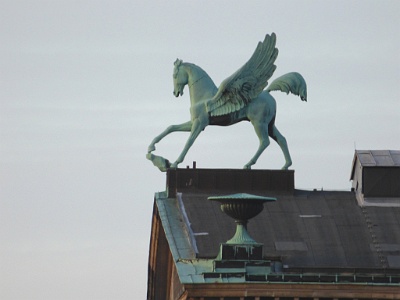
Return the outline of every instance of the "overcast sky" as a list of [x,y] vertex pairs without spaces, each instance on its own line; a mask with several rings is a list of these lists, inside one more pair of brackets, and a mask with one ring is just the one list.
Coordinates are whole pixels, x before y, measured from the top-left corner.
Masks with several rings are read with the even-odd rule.
[[[308,84],[308,103],[303,102],[297,97],[274,91],[278,106],[276,125],[287,139],[292,156],[297,188],[351,189],[349,179],[354,149],[400,149],[400,1],[121,1],[42,1],[2,0],[0,4],[0,175],[0,299],[144,299],[146,294],[148,249],[154,193],[165,189],[165,174],[158,171],[144,156],[152,139],[169,125],[189,121],[189,94],[177,99],[172,94],[172,67],[176,58],[195,63],[207,71],[217,85],[244,64],[267,33],[276,32],[279,51],[274,78],[291,71],[301,72]],[[230,127],[209,127],[201,134],[181,166],[191,165],[196,160],[198,168],[240,168],[252,157],[259,143],[250,123],[241,123]],[[155,153],[175,161],[188,135],[176,133],[167,137],[159,144]],[[271,143],[254,168],[277,169],[285,163],[278,145]]]

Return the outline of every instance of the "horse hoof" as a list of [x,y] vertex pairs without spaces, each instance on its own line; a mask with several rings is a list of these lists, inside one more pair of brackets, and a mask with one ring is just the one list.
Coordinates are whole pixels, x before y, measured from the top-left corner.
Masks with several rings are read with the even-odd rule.
[[150,145],[148,148],[148,153],[150,153],[154,151],[155,150],[156,150],[155,146],[154,145]]
[[290,164],[286,164],[280,169],[284,170],[288,170],[288,169],[292,164],[291,162]]

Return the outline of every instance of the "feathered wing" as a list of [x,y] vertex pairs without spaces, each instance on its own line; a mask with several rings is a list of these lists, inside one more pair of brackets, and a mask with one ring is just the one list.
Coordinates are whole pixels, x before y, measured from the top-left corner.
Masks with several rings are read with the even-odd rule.
[[257,97],[264,89],[267,85],[269,80],[276,68],[274,64],[278,54],[278,49],[275,47],[276,43],[276,36],[273,32],[270,37],[267,34],[263,42],[259,42],[253,54],[246,64],[233,74],[221,83],[216,94],[207,104],[207,110],[211,116],[218,116],[231,113],[241,109],[249,103],[253,99]]

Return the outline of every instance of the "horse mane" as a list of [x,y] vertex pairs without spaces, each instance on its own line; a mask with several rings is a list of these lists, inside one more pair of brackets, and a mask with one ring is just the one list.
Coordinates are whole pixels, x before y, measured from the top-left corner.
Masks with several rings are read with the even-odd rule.
[[[209,81],[214,87],[216,90],[217,88],[211,77],[208,75],[206,71],[199,66],[193,63],[185,62],[181,64],[185,66],[186,66],[193,70],[195,70],[196,75],[198,79],[197,80],[201,79],[205,79]],[[194,72],[191,74],[194,75]]]
[[197,75],[204,77],[208,77],[211,79],[209,76],[202,68],[195,64],[194,63],[184,62],[180,59],[178,57],[174,63],[174,67],[173,76],[175,79],[177,75],[181,66],[188,66],[196,70],[196,71],[202,73]]

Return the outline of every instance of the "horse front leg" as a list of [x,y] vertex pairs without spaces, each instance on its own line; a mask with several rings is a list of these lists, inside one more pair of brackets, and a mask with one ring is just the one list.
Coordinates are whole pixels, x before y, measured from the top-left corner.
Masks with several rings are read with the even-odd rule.
[[151,143],[148,147],[148,153],[150,153],[156,149],[155,146],[156,142],[157,143],[170,133],[178,131],[186,132],[191,131],[192,126],[192,122],[190,121],[188,121],[188,122],[176,125],[172,125],[168,127],[160,134],[153,139]]
[[178,158],[171,166],[171,168],[177,168],[178,164],[182,162],[183,162],[184,159],[191,146],[192,146],[194,142],[201,132],[205,128],[206,124],[201,122],[197,120],[193,122],[192,127],[191,133],[184,147],[184,148]]

